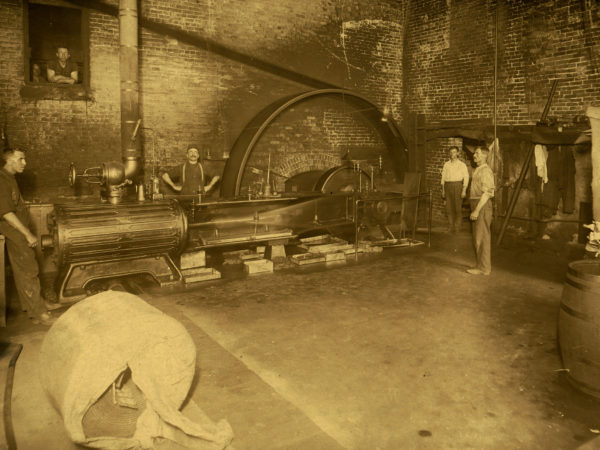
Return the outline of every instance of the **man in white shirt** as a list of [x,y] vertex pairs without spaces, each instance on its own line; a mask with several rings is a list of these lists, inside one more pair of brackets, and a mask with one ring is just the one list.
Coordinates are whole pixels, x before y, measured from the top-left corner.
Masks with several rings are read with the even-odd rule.
[[446,210],[449,222],[449,232],[451,233],[460,231],[462,223],[462,199],[466,197],[466,192],[469,181],[469,175],[466,164],[458,158],[458,147],[454,146],[449,149],[450,159],[444,163],[441,180],[442,197],[445,201]]

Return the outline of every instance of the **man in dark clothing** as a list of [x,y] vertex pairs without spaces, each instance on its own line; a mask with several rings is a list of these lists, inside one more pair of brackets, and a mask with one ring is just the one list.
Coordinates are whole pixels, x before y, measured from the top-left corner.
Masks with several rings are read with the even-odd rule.
[[[183,195],[191,195],[208,193],[219,179],[219,176],[210,177],[204,173],[203,167],[199,161],[199,151],[197,147],[193,145],[187,149],[187,161],[162,175],[163,180],[173,189]],[[211,178],[209,185],[204,184],[207,178]],[[174,184],[173,179],[178,180],[180,184]]]
[[6,245],[16,287],[21,302],[34,322],[50,325],[52,320],[45,306],[40,294],[39,269],[33,248],[38,245],[37,237],[29,230],[30,221],[29,214],[16,181],[14,175],[23,172],[26,164],[24,151],[17,149],[9,149],[4,152],[5,165],[0,171],[0,233],[6,237]]
[[47,68],[47,78],[49,82],[68,84],[75,84],[78,80],[78,68],[76,64],[70,60],[70,54],[68,49],[64,47],[59,47],[56,54],[57,59],[49,62]]

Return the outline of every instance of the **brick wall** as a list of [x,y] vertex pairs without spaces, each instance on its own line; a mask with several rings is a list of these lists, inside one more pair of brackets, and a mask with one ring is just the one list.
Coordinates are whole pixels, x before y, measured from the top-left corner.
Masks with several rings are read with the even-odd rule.
[[[412,112],[425,114],[429,122],[454,119],[492,119],[494,94],[494,33],[497,10],[498,39],[497,123],[501,125],[533,125],[539,120],[554,78],[560,81],[548,116],[570,123],[575,116],[584,114],[586,107],[600,103],[600,82],[598,52],[600,41],[600,6],[597,2],[563,1],[516,1],[466,0],[458,2],[448,2],[444,0],[423,0],[410,3],[404,70],[405,79],[404,90],[405,108]],[[426,167],[426,183],[436,189],[439,184],[441,163],[450,142],[428,141]],[[589,199],[589,173],[582,172],[577,175],[578,191],[577,201]],[[507,157],[516,152],[523,153],[521,148],[507,149],[507,145],[521,145],[517,142],[507,142],[500,145]],[[578,158],[589,158],[589,152],[576,152]],[[437,217],[444,215],[439,202],[436,207]],[[525,202],[530,194],[525,192],[522,196]],[[508,165],[522,162],[507,160]],[[587,167],[585,160],[577,165]]]
[[[352,159],[366,159],[374,163],[379,157],[387,154],[387,150],[376,132],[355,109],[346,107],[340,100],[323,97],[316,97],[288,109],[279,116],[266,131],[247,162],[250,167],[266,168],[271,154],[271,167],[276,173],[289,177],[308,170],[324,170],[341,164],[342,158],[347,155]],[[249,184],[263,181],[261,174],[251,174],[251,170],[246,170],[241,190],[247,189]],[[286,179],[277,176],[274,181],[278,183],[277,188],[281,190]]]
[[[401,3],[394,1],[329,0],[268,2],[260,0],[178,0],[174,1],[148,0],[141,3],[141,15],[146,19],[178,29],[192,37],[205,38],[247,55],[359,93],[392,112],[400,110],[402,82],[401,67],[404,11]],[[180,162],[188,143],[196,143],[216,159],[226,155],[245,125],[263,108],[281,97],[314,89],[220,54],[144,28],[139,34],[140,109],[143,120],[142,138],[146,175]],[[29,165],[22,187],[27,196],[43,198],[72,192],[65,183],[70,161],[81,168],[120,158],[119,39],[117,17],[94,11],[90,11],[90,82],[94,99],[89,101],[27,100],[20,97],[19,90],[23,85],[22,5],[19,0],[0,2],[2,69],[0,73],[1,122],[5,122],[10,144],[28,148]],[[257,148],[257,157],[263,166],[270,149],[279,156],[288,149],[303,149],[308,156],[324,154],[338,162],[342,152],[352,148],[370,151],[375,159],[382,150],[381,140],[366,126],[358,122],[343,104],[333,105],[315,102],[309,110],[298,110],[274,124]],[[106,4],[117,6],[118,0],[103,0]]]
[[[85,167],[109,160],[120,159],[120,133],[119,80],[118,67],[115,63],[118,59],[118,29],[116,20],[110,20],[99,14],[92,13],[90,19],[91,47],[91,71],[96,75],[91,81],[95,92],[93,101],[38,100],[34,101],[21,98],[19,91],[23,84],[24,61],[23,56],[22,6],[20,1],[0,2],[0,17],[2,38],[0,42],[0,52],[3,56],[0,78],[0,122],[6,129],[9,145],[28,149],[28,167],[22,178],[21,186],[26,197],[47,200],[49,195],[71,194],[71,190],[67,185],[69,163],[73,162],[79,167]],[[97,82],[99,73],[103,82]]]
[[[584,112],[587,105],[598,103],[600,84],[599,78],[600,8],[596,2],[556,1],[426,0],[406,2],[394,0],[326,0],[269,2],[262,0],[149,0],[142,2],[142,17],[182,30],[190,36],[203,37],[249,56],[361,94],[402,122],[406,112],[424,114],[428,120],[492,118],[493,107],[494,29],[498,11],[498,124],[531,125],[539,118],[553,79],[561,80],[549,115],[564,121]],[[140,109],[143,119],[142,137],[146,174],[179,162],[188,143],[195,142],[217,159],[227,154],[246,123],[261,110],[281,97],[314,89],[209,49],[201,48],[144,28],[140,33]],[[18,93],[23,84],[22,1],[6,0],[0,3],[0,66],[0,122],[5,125],[10,144],[29,148],[29,165],[23,188],[31,196],[40,198],[72,192],[66,185],[67,166],[72,160],[79,167],[89,167],[105,161],[120,159],[120,122],[117,17],[90,11],[90,61],[93,101],[25,100]],[[307,169],[333,163],[348,150],[374,160],[385,151],[378,136],[347,107],[320,100],[297,107],[276,119],[257,146],[253,163],[265,166],[269,151],[278,167],[295,166],[306,160]],[[438,187],[441,164],[451,140],[429,140],[426,149],[425,186]],[[585,198],[587,190],[579,185],[580,198]],[[436,215],[441,216],[441,204],[436,200]],[[104,0],[106,4],[117,5],[118,0]],[[313,157],[320,163],[309,164]]]

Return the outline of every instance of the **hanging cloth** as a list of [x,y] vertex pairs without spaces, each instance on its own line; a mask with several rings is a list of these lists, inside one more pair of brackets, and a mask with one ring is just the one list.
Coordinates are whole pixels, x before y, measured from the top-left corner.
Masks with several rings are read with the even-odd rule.
[[548,152],[546,146],[540,144],[536,144],[534,149],[535,163],[537,170],[537,174],[542,180],[541,189],[542,193],[544,189],[544,184],[548,183],[548,175],[547,166]]

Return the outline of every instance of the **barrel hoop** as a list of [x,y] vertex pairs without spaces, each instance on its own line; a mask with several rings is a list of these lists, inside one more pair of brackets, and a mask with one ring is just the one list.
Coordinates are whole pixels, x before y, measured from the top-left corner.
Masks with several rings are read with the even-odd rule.
[[576,362],[589,366],[591,366],[596,368],[600,368],[600,362],[596,362],[582,357],[578,357],[575,355],[571,353],[570,358],[575,362]]
[[588,393],[596,397],[600,397],[600,390],[597,388],[590,385],[589,384],[579,380],[574,377],[569,373],[569,377],[572,382],[578,387],[582,389],[583,391]]
[[593,318],[586,314],[575,310],[569,307],[563,303],[560,303],[560,308],[568,314],[585,321],[589,322],[593,322],[594,320]]
[[[567,270],[568,275],[571,275],[577,278],[593,283],[600,283],[600,275],[591,274],[584,271],[576,268],[570,265]],[[598,262],[593,261],[589,264],[585,264],[585,266],[592,265],[600,265]]]
[[600,295],[600,284],[599,284],[595,286],[591,287],[585,284],[583,284],[575,280],[568,276],[567,275],[566,283],[570,285],[579,290],[586,292],[598,292]]

